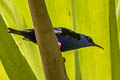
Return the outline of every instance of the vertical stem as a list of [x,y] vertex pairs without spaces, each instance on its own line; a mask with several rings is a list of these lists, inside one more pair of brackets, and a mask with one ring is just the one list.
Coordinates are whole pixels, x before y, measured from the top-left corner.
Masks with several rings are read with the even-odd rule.
[[45,0],[28,0],[31,13],[32,17],[35,30],[35,34],[36,34],[37,41],[40,51],[42,61],[45,74],[46,80],[67,80],[68,78],[66,74],[65,69],[64,63],[62,59],[62,54],[61,56],[60,51],[58,47],[56,38],[54,34],[52,26],[47,10],[45,3]]
[[[79,63],[80,65],[79,60],[78,50],[75,50],[74,53],[75,61],[74,59],[75,63],[75,80],[82,80],[81,75],[80,67]],[[77,0],[71,0],[71,4],[72,12],[72,18],[73,28],[76,32],[77,28],[76,26],[76,22],[75,9],[74,11],[75,5],[75,1]]]
[[110,0],[109,5],[109,15],[110,19],[109,17],[110,32],[110,44],[111,56],[111,60],[112,74],[112,79],[115,80],[120,80],[120,75],[119,77],[120,71],[119,67],[120,69],[120,58],[119,43],[118,34],[117,25],[115,11],[116,13],[115,8],[115,0]]

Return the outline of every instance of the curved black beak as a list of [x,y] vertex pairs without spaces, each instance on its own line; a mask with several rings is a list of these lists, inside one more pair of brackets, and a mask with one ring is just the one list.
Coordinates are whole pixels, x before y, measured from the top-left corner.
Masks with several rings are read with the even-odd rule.
[[104,49],[104,48],[96,44],[93,45],[102,49]]

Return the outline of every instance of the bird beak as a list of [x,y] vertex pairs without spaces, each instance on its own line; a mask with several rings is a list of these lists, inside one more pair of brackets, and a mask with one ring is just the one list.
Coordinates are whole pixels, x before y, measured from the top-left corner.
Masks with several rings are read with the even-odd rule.
[[104,49],[104,48],[96,44],[93,45],[102,49]]

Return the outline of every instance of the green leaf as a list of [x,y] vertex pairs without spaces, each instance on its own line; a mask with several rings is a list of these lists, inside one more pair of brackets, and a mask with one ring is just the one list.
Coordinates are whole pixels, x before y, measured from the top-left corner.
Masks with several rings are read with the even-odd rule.
[[[115,17],[116,16],[110,15],[115,13],[115,5],[113,5],[114,3],[112,5],[108,3],[108,0],[90,0],[92,1],[86,0],[74,0],[72,3],[73,10],[73,14],[74,26],[75,26],[77,31],[79,31],[79,32],[90,36],[93,38],[94,42],[104,47],[104,50],[99,49],[95,47],[84,48],[79,50],[79,57],[81,76],[82,80],[111,80],[111,79],[114,75],[111,76],[111,73],[113,72],[115,72],[115,74],[119,73],[115,71],[118,69],[117,65],[118,66],[120,65],[116,63],[120,61],[119,60],[118,57],[120,58],[120,56],[115,57],[114,56],[119,53],[118,46],[118,40],[117,36],[118,34],[116,30],[116,26],[113,27],[113,25],[116,25],[115,21]],[[111,59],[114,67],[112,68],[112,72],[111,72],[111,61]],[[80,79],[80,77],[78,76],[76,76],[76,80]],[[116,80],[120,79],[119,78],[119,76],[117,76],[115,77],[119,79],[115,79]],[[110,22],[109,19],[109,15],[110,17]],[[117,68],[115,70],[115,67]],[[77,75],[79,73],[78,71]],[[110,25],[113,24],[112,26]],[[110,13],[109,11],[110,9]],[[112,43],[111,41],[112,39]],[[111,55],[112,54],[114,55]],[[116,58],[118,59],[115,59]]]
[[[11,1],[5,0],[0,0],[0,8],[2,15],[3,13],[2,17],[3,16],[5,21],[9,27],[16,29],[20,29],[33,28],[32,20],[30,14],[28,5],[27,0],[16,0],[18,1],[14,0],[9,0]],[[36,76],[38,80],[41,80],[42,77],[42,80],[46,79],[44,77],[44,75],[43,70],[40,57],[39,50],[36,44],[32,43],[33,42],[23,40],[22,37],[15,35],[13,35],[13,37],[15,41],[22,53],[20,54],[24,56],[30,66],[33,71],[35,76]]]
[[119,0],[116,11],[117,24],[118,31],[119,43],[119,50],[120,48],[120,0]]
[[[104,50],[98,49],[100,48],[94,47],[82,48],[77,51],[70,51],[62,53],[66,60],[65,64],[66,64],[67,73],[70,80],[119,80],[120,68],[119,70],[120,64],[120,54],[119,56],[120,50],[120,25],[119,27],[120,20],[119,16],[120,14],[120,10],[119,6],[120,4],[120,0],[116,0],[117,12],[117,22],[118,26],[116,25],[115,10],[115,1],[113,0],[59,0],[61,1],[55,0],[46,0],[48,12],[49,12],[53,25],[59,27],[65,27],[87,35],[92,37],[95,43],[104,47]],[[8,26],[16,29],[20,29],[33,28],[33,26],[27,2],[27,0],[0,0],[0,9],[5,21],[7,25]],[[11,49],[12,46],[18,45],[19,49],[18,48],[13,52],[18,51],[19,55],[15,54],[15,55],[20,56],[21,54],[22,58],[17,58],[18,61],[24,58],[23,61],[24,62],[28,63],[30,66],[30,71],[31,75],[33,74],[37,79],[42,80],[40,79],[45,80],[39,53],[37,45],[32,43],[28,41],[22,40],[20,36],[13,35],[14,40],[13,40],[9,34],[11,40],[8,47]],[[1,67],[0,78],[2,80],[10,79],[12,78],[8,75],[14,76],[12,74],[8,74],[9,70],[8,66],[4,67],[4,62],[9,60],[3,57],[6,60],[2,60],[4,59],[1,59],[0,69]],[[5,27],[1,27],[0,32],[2,37],[0,37],[0,41],[4,39],[4,41],[8,42],[8,37],[5,37],[5,32],[8,36],[7,32],[7,28]],[[0,43],[5,45],[0,47],[0,57],[1,55],[6,57],[6,53],[5,52],[10,52],[6,50],[6,43]],[[13,56],[14,53],[12,53],[12,49],[11,53],[12,55],[7,55],[8,56]],[[13,64],[5,63],[8,65],[12,65]],[[5,54],[1,53],[1,51],[4,51],[4,53]],[[13,68],[13,72],[11,73],[15,73]],[[25,76],[28,74],[27,71]],[[17,79],[19,80],[19,75]],[[24,68],[23,66],[21,70]],[[15,39],[16,43],[14,41]],[[21,76],[21,71],[20,74]]]
[[7,79],[16,80],[26,80],[30,79],[32,80],[36,80],[36,77],[33,72],[28,63],[24,57],[21,53],[21,52],[18,47],[18,46],[14,41],[11,35],[8,33],[6,25],[1,15],[0,16],[0,23],[1,21],[0,26],[0,46],[1,44],[0,51],[0,59],[2,64],[0,65],[3,65],[6,72],[1,73],[4,74],[2,73],[6,74],[2,77],[0,77],[1,80],[7,80],[5,79],[9,80]]

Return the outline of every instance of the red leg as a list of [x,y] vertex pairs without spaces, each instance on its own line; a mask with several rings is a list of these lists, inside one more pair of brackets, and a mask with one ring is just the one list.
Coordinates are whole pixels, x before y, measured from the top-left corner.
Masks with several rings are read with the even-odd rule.
[[60,48],[62,44],[59,42],[58,43],[58,47]]

